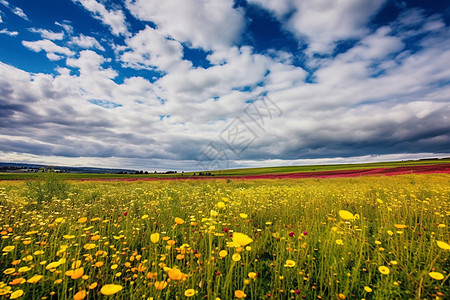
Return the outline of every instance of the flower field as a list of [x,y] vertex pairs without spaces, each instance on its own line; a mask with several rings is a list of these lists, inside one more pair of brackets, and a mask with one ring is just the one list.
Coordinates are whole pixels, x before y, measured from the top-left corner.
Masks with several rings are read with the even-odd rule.
[[66,196],[37,201],[30,190],[33,186],[22,181],[0,181],[0,251],[0,299],[283,299],[448,299],[450,295],[450,234],[449,227],[450,205],[450,174],[413,175],[322,179],[234,180],[135,181],[131,182],[73,181],[57,187],[67,189]]

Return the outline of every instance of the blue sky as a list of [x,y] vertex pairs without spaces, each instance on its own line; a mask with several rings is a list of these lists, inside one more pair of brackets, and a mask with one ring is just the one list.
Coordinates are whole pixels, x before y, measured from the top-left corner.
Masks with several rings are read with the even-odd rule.
[[372,161],[450,156],[450,1],[325,0],[315,1],[289,0],[165,0],[62,0],[56,1],[0,0],[0,161],[107,167],[119,167],[149,170],[192,170],[222,168]]

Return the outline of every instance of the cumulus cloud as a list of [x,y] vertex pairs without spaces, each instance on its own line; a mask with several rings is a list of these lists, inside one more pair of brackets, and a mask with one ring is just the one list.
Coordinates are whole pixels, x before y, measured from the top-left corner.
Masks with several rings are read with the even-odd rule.
[[142,30],[132,37],[127,39],[126,42],[127,47],[121,56],[121,60],[126,66],[136,68],[156,68],[163,71],[173,71],[174,69],[183,68],[188,69],[191,65],[191,64],[183,60],[183,46],[177,41],[168,38],[159,30],[146,26],[146,28]]
[[29,21],[28,17],[20,7],[17,7],[11,4],[7,1],[5,0],[1,0],[0,3],[4,5],[6,7],[11,10],[11,12],[20,17],[24,19],[25,20]]
[[[280,6],[274,4],[273,1],[259,0],[250,0],[255,3],[274,13],[287,30],[291,31],[294,35],[301,39],[305,39],[308,46],[307,53],[328,53],[332,52],[337,42],[342,40],[359,38],[368,32],[365,26],[387,0],[376,0],[372,1],[354,0],[338,1],[334,0],[304,1],[282,0]],[[290,13],[290,16],[286,18],[286,13]]]
[[71,38],[70,44],[79,46],[80,47],[86,49],[97,49],[103,51],[106,49],[102,46],[100,44],[95,38],[90,36],[86,36],[82,34],[78,35],[80,36],[75,36]]
[[30,28],[29,30],[34,33],[38,33],[42,38],[52,40],[62,40],[64,37],[64,32],[54,32],[49,30],[37,28]]
[[130,35],[126,23],[125,16],[122,10],[112,10],[114,9],[109,10],[101,3],[95,0],[72,0],[73,2],[81,4],[84,8],[92,13],[93,17],[101,21],[106,25],[110,27],[112,33],[117,36],[121,35],[124,36]]
[[182,1],[170,0],[165,1],[149,0],[126,0],[126,5],[130,12],[138,19],[155,23],[163,34],[171,37],[183,43],[187,43],[196,48],[202,48],[208,50],[223,47],[229,47],[239,40],[243,30],[245,27],[244,12],[233,7],[234,4],[232,0],[203,0],[199,1],[191,0]]
[[69,48],[56,45],[56,44],[49,40],[43,39],[45,40],[33,41],[22,41],[22,44],[29,49],[35,52],[39,52],[42,51],[46,52],[46,54],[49,60],[59,60],[65,57],[61,55],[70,56],[74,55],[74,51],[73,53]]

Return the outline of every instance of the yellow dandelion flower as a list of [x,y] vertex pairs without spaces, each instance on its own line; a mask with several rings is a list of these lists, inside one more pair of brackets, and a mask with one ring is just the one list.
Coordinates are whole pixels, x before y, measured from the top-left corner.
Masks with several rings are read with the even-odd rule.
[[85,298],[86,296],[86,290],[82,290],[78,292],[74,295],[74,300],[81,300]]
[[63,280],[62,279],[58,279],[54,281],[54,283],[55,285],[60,284],[61,284]]
[[16,299],[20,297],[24,294],[23,290],[17,290],[12,293],[11,294],[9,299]]
[[173,280],[181,280],[183,277],[183,273],[178,269],[171,269],[168,273],[169,278]]
[[34,255],[35,255],[35,256],[44,254],[44,251],[40,250],[36,251],[32,254]]
[[100,261],[99,261],[95,263],[95,266],[98,268],[104,265],[104,262]]
[[6,252],[10,252],[14,250],[15,248],[15,246],[7,246],[1,251],[8,253]]
[[246,297],[247,295],[241,290],[236,290],[235,293],[234,292],[236,298],[241,299]]
[[54,269],[60,266],[61,265],[59,261],[55,262],[53,262],[49,264],[46,266],[46,270],[49,270]]
[[447,243],[443,241],[436,241],[438,247],[444,250],[450,250],[450,245]]
[[24,273],[30,271],[31,269],[30,267],[24,266],[26,267],[22,267],[18,269],[19,274],[20,273]]
[[365,285],[364,290],[368,293],[372,292],[372,288],[371,288],[367,286],[366,287]]
[[150,216],[146,214],[142,216],[141,219],[145,220],[146,219]]
[[228,254],[229,253],[225,250],[221,250],[219,253],[219,256],[223,258],[227,256]]
[[355,219],[354,215],[350,212],[346,210],[339,210],[339,215],[342,219],[347,220],[351,220]]
[[165,288],[166,287],[168,283],[165,281],[156,281],[154,284],[154,285],[157,290],[161,290]]
[[95,289],[97,287],[98,283],[97,282],[93,282],[95,283],[90,284],[88,288],[91,289]]
[[236,262],[241,260],[241,255],[237,253],[236,253],[232,255],[232,260]]
[[246,219],[248,216],[248,215],[244,213],[240,213],[240,215],[239,215],[242,219]]
[[296,262],[292,260],[286,260],[286,262],[284,266],[287,267],[294,267],[296,264]]
[[254,279],[257,277],[257,273],[255,272],[249,272],[248,275],[249,278]]
[[60,223],[64,222],[64,218],[62,217],[57,218],[55,219],[55,223]]
[[338,239],[334,242],[336,242],[336,244],[340,245],[344,245],[343,240],[342,239]]
[[442,273],[436,272],[431,272],[430,271],[429,276],[432,278],[436,280],[440,280],[444,279],[444,275]]
[[96,246],[96,244],[93,244],[89,243],[87,244],[86,244],[82,247],[86,250],[90,250],[95,248]]
[[403,224],[394,224],[394,227],[397,229],[405,229],[409,227]]
[[16,270],[14,269],[16,268],[9,268],[7,269],[6,269],[2,272],[6,275],[13,274]]
[[184,293],[185,296],[187,297],[191,297],[195,295],[196,291],[193,289],[187,289]]
[[27,280],[27,283],[31,283],[34,284],[41,280],[44,277],[41,275],[36,275]]
[[385,274],[383,275],[388,275],[390,272],[389,268],[385,266],[379,266],[379,268],[378,268],[380,273]]
[[118,265],[117,264],[113,264],[113,266],[112,264],[110,268],[113,270],[117,269]]
[[153,233],[152,235],[151,233],[150,239],[152,243],[158,243],[158,242],[160,238],[160,237],[159,233]]
[[226,207],[226,204],[225,203],[221,201],[222,202],[219,202],[217,203],[217,207],[220,209],[222,209]]
[[120,285],[112,284],[107,284],[103,286],[100,291],[102,295],[112,295],[117,293],[121,291],[124,288]]
[[179,225],[183,224],[185,221],[182,219],[178,217],[175,217],[175,223]]
[[245,234],[236,232],[234,233],[232,238],[233,242],[241,247],[245,246],[253,242],[253,239],[252,239],[248,236]]

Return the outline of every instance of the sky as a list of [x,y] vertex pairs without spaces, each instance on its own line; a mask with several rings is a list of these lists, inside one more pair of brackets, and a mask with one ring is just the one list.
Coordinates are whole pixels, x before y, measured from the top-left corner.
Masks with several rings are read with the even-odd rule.
[[182,0],[62,0],[54,1],[0,0],[0,161],[39,163],[58,165],[132,168],[143,170],[205,170],[229,168],[396,160],[450,156],[450,0],[411,1],[391,0]]

